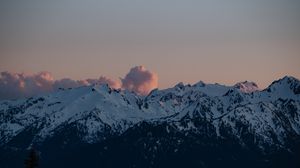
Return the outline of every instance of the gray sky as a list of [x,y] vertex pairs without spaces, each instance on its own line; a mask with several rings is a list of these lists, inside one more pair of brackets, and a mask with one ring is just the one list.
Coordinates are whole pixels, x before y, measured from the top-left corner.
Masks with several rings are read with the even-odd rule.
[[292,75],[300,79],[300,0],[294,0],[179,0],[81,0],[54,0],[50,1],[34,0],[1,0],[0,5],[0,71],[35,73],[41,71],[49,71],[57,78],[70,77],[76,79],[80,79],[104,75],[116,79],[125,75],[132,66],[142,65],[158,74],[160,87],[163,88],[171,86],[180,81],[191,83],[201,80],[208,82],[217,82],[227,84],[233,84],[239,81],[250,80],[257,82],[263,88],[272,81],[285,75]]

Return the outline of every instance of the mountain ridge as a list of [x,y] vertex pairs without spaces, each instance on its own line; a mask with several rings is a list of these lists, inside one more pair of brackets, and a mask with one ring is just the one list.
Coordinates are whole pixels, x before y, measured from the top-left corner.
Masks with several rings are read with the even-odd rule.
[[[298,90],[300,83],[298,79],[288,76],[272,83],[267,89],[250,92],[246,92],[235,86],[228,86],[216,84],[206,84],[201,81],[193,85],[180,83],[169,89],[151,91],[147,96],[141,96],[129,91],[111,88],[107,85],[97,85],[81,87],[73,89],[64,89],[52,94],[14,101],[0,101],[0,148],[6,151],[17,150],[26,151],[30,146],[35,145],[42,149],[52,144],[63,147],[77,145],[88,145],[108,143],[114,139],[123,140],[122,138],[129,139],[133,137],[140,138],[147,143],[155,133],[159,141],[170,138],[174,138],[185,143],[196,137],[202,137],[203,141],[196,140],[192,142],[205,148],[202,143],[206,142],[210,147],[212,141],[218,144],[229,140],[241,149],[252,148],[263,153],[273,154],[277,151],[284,151],[290,154],[298,152],[295,148],[300,146],[300,97]],[[174,148],[173,153],[179,147],[174,144],[169,147]],[[168,147],[168,142],[161,149]],[[107,151],[104,147],[98,150]],[[142,137],[136,136],[141,133]],[[165,135],[160,133],[165,131]],[[45,148],[42,153],[46,153]]]

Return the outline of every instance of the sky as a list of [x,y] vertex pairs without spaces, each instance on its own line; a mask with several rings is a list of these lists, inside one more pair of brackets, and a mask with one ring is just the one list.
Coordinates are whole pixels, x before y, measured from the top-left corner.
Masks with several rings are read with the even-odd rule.
[[59,80],[65,78],[77,80],[108,78],[114,80],[121,80],[121,84],[134,90],[139,90],[140,86],[144,81],[132,82],[137,85],[125,84],[128,74],[130,79],[135,79],[130,76],[131,71],[137,70],[146,81],[150,78],[155,80],[154,84],[161,88],[168,88],[179,82],[194,83],[200,80],[209,83],[217,83],[232,85],[238,82],[247,80],[256,82],[261,88],[268,86],[271,82],[284,76],[289,75],[300,79],[300,1],[295,0],[171,0],[52,0],[0,0],[0,72],[8,72],[17,78],[26,78],[24,74],[28,74],[31,80],[35,74],[47,71],[51,73],[51,78]]

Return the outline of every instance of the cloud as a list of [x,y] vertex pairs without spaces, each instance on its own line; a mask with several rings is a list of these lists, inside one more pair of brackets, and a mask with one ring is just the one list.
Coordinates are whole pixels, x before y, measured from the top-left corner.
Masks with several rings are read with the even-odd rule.
[[141,66],[135,66],[137,67],[133,67],[125,77],[125,78],[120,80],[122,80],[122,88],[135,92],[142,95],[146,95],[152,90],[158,87],[158,76],[154,73],[147,70],[146,69],[145,67]]
[[147,70],[142,66],[138,66],[131,69],[129,73],[120,81],[113,80],[104,76],[101,76],[97,79],[74,80],[69,78],[64,78],[59,80],[55,80],[51,73],[47,72],[42,72],[34,74],[17,73],[5,72],[0,72],[0,100],[7,99],[13,99],[29,97],[53,92],[61,88],[67,89],[68,88],[73,88],[95,84],[108,84],[112,88],[116,89],[121,88],[136,92],[137,94],[144,95],[148,94],[152,89],[157,88],[158,84],[158,79],[157,75]]
[[35,74],[31,75],[27,75],[23,73],[19,73],[1,72],[0,81],[0,99],[12,99],[33,96],[37,94],[41,94],[48,93],[52,91],[53,78],[51,74],[48,72],[42,72]]
[[77,87],[90,85],[97,84],[107,84],[112,88],[113,88],[117,89],[121,87],[121,86],[120,82],[113,80],[104,76],[100,76],[100,78],[96,79],[77,80],[73,80],[69,78],[65,78],[60,80],[55,81],[53,85],[53,89],[56,90],[60,88],[65,88],[63,89],[71,88],[75,88]]
[[98,79],[77,80],[69,79],[71,78],[66,78],[58,80],[54,80],[53,76],[48,72],[42,72],[35,74],[13,73],[5,71],[0,73],[0,100],[7,99],[13,99],[29,97],[44,94],[50,93],[57,90],[60,88],[68,89],[66,88],[73,88],[95,84],[103,84],[107,83],[110,87],[115,88],[120,88],[121,86],[120,82],[110,79],[106,77],[102,76]]
[[67,78],[66,78],[59,80],[55,81],[53,85],[53,89],[56,90],[60,88],[65,88],[63,89],[71,88],[75,88],[77,87],[89,85],[89,83],[85,80],[74,80]]
[[104,76],[100,76],[100,78],[98,79],[87,79],[87,82],[91,84],[107,84],[112,88],[116,89],[121,88],[121,83],[118,81],[113,80]]

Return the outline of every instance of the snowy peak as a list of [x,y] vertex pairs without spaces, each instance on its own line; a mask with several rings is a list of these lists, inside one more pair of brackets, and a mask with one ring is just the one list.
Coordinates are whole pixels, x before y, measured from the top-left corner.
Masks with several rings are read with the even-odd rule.
[[195,87],[204,87],[206,84],[202,81],[200,81],[196,83],[192,86]]
[[278,91],[285,92],[291,92],[296,95],[300,94],[300,81],[297,79],[291,76],[286,76],[281,79],[274,81],[266,90],[269,92],[274,92]]
[[176,90],[177,89],[181,90],[185,88],[185,86],[183,82],[181,82],[175,85]]
[[259,91],[260,90],[257,84],[253,82],[245,81],[244,82],[240,82],[234,85],[234,87],[240,90],[241,92],[246,93],[251,93],[257,91]]

